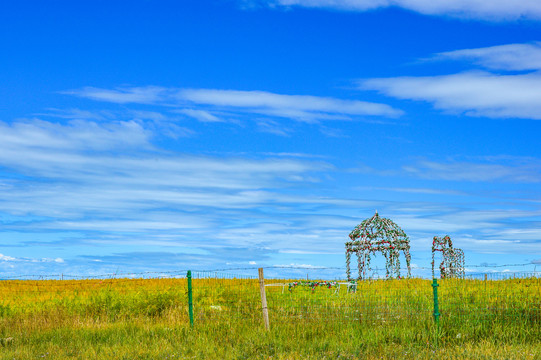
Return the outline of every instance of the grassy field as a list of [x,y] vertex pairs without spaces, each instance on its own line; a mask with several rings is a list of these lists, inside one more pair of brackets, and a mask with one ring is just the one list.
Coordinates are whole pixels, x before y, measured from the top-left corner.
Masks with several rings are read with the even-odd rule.
[[298,287],[289,292],[287,284],[290,280],[273,280],[266,283],[286,284],[266,287],[271,330],[265,331],[262,320],[259,287],[257,279],[228,279],[206,278],[193,280],[194,328],[189,325],[186,279],[120,279],[53,281],[0,281],[0,359],[336,359],[541,359],[541,278],[490,281],[468,280],[444,280],[439,282],[440,327],[434,325],[433,289],[429,280],[418,279],[359,282],[356,293],[347,292],[346,287]]

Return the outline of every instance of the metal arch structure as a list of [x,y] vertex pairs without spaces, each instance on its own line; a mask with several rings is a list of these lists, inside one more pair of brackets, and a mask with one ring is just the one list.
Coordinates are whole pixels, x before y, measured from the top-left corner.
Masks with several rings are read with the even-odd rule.
[[411,260],[409,239],[403,230],[390,219],[380,217],[377,211],[371,218],[365,220],[354,229],[349,235],[350,241],[345,243],[346,251],[346,272],[348,281],[352,281],[351,274],[350,263],[352,254],[356,254],[358,262],[358,280],[367,279],[367,272],[371,271],[370,266],[371,256],[380,251],[386,257],[386,278],[401,278],[400,269],[400,252],[403,252],[406,260],[408,272],[407,277],[411,277],[411,269],[410,264]]
[[462,278],[465,274],[465,258],[463,250],[459,248],[454,248],[450,237],[447,235],[442,238],[436,236],[433,238],[432,251],[432,277],[435,278],[435,255],[438,250],[442,253],[442,261],[439,266],[440,270],[440,278],[455,278],[457,277]]

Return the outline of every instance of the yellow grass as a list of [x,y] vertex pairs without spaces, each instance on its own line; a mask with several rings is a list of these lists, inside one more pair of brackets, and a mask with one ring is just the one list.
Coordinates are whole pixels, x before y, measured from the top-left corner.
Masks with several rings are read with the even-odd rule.
[[[356,293],[347,293],[345,286],[338,289],[315,289],[297,288],[290,292],[286,286],[267,286],[271,331],[265,333],[262,320],[258,281],[254,279],[193,279],[194,329],[189,326],[186,279],[135,279],[12,281],[0,281],[0,359],[63,358],[86,359],[190,359],[195,358],[260,359],[395,359],[541,359],[541,284],[539,278],[493,281],[465,280],[445,280],[439,282],[440,327],[436,327],[433,316],[433,289],[429,280],[418,279],[359,282]],[[287,284],[288,280],[276,280],[271,282]]]

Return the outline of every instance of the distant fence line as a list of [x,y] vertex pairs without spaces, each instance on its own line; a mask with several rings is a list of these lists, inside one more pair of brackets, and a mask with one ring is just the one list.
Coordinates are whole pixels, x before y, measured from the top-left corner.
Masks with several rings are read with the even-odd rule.
[[[12,276],[0,276],[0,281],[5,280],[61,280],[94,279],[145,278],[181,278],[186,276],[188,269],[180,269],[182,270],[164,271],[119,272],[87,275],[61,274],[28,274]],[[465,269],[479,268],[527,267],[526,266],[534,267],[533,271],[529,270],[519,271],[515,270],[505,271],[467,271],[466,277],[477,277],[486,275],[491,276],[498,276],[492,274],[515,274],[515,276],[534,276],[541,271],[541,264],[527,263],[521,263],[519,264],[502,264],[498,265],[482,264],[477,264],[465,265]],[[332,270],[343,270],[343,276],[347,267],[302,266],[275,265],[261,267],[265,270],[296,270],[297,274],[288,274],[292,277],[298,276],[301,271],[310,275],[316,272]],[[191,270],[197,273],[211,275],[214,273],[229,274],[239,277],[250,276],[246,272],[256,272],[260,267],[248,267],[224,268],[205,270]],[[377,274],[387,269],[376,267],[371,269],[371,272]],[[412,270],[432,270],[428,267],[413,267]],[[432,279],[431,273],[424,276],[412,276],[427,279]],[[345,277],[334,276],[337,279],[345,280]],[[536,271],[539,264],[540,271]],[[277,277],[283,277],[280,273]],[[400,270],[407,270],[405,267]],[[319,277],[314,275],[314,279]],[[241,274],[239,271],[245,271]]]

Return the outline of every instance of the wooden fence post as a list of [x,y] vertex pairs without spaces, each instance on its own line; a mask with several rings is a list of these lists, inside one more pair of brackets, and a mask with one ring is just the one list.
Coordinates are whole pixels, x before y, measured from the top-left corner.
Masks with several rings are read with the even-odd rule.
[[260,292],[261,298],[262,310],[265,329],[268,330],[270,329],[268,313],[265,288],[264,281],[263,267],[258,269],[259,277]]

